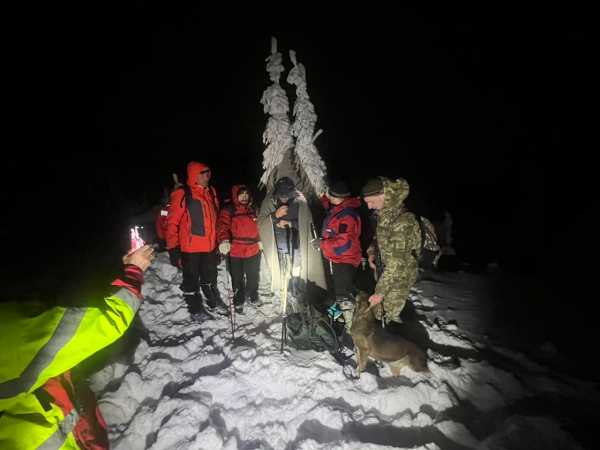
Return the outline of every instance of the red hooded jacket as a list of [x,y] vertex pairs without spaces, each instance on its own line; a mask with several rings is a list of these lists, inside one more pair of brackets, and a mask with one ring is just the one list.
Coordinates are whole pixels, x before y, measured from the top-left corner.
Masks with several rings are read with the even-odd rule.
[[334,207],[326,196],[321,196],[321,202],[328,212],[323,224],[321,235],[323,239],[320,244],[325,257],[335,263],[346,263],[358,266],[361,261],[362,253],[360,241],[361,227],[361,220],[356,210],[360,205],[360,199],[356,198],[349,198]]
[[166,226],[168,214],[170,207],[170,203],[169,205],[163,206],[157,217],[156,224],[157,237],[163,240],[166,240]]
[[[197,184],[198,177],[201,171],[209,168],[203,164],[198,162],[189,162],[187,169],[187,186],[177,189],[172,193],[171,200],[166,226],[166,238],[168,250],[179,246],[181,251],[190,253],[197,252],[211,252],[216,246],[216,223],[218,212],[218,200],[214,188],[210,186],[203,188]],[[191,201],[186,201],[186,187],[191,192]]]
[[254,206],[244,206],[239,203],[238,198],[238,192],[243,188],[248,187],[245,185],[237,185],[232,188],[232,200],[220,211],[217,223],[217,240],[220,243],[226,240],[230,241],[231,247],[230,253],[232,257],[247,258],[258,254],[259,250],[258,242],[260,241],[257,224],[257,214]]

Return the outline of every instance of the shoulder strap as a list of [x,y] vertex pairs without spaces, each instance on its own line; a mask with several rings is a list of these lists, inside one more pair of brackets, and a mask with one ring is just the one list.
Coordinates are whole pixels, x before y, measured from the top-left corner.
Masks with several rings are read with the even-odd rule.
[[230,213],[232,217],[236,214],[235,213],[236,208],[234,203],[233,202],[232,200],[225,205],[225,209]]
[[231,218],[247,215],[250,215],[248,214],[250,213],[245,211],[241,213],[237,213],[236,211],[237,207],[231,200],[230,202],[226,204],[224,208],[230,213]]
[[218,213],[219,209],[216,200],[216,195],[212,186],[209,186],[208,189],[209,195],[214,208],[216,213]]
[[[392,221],[398,219],[402,215],[407,212],[413,213],[416,219],[420,229],[421,239],[420,247],[422,252],[422,250],[426,240],[427,227],[424,224],[422,220],[422,216],[417,214],[405,207],[402,207],[396,217],[393,218]],[[419,262],[419,258],[414,249],[411,251],[411,255]]]
[[185,201],[186,208],[190,203],[192,198],[192,194],[191,189],[187,184],[184,184],[184,185],[177,189],[183,189],[184,193],[180,202],[180,207],[183,207]]
[[397,215],[392,216],[391,220],[390,221],[390,225],[401,216],[406,213],[409,212],[414,214],[417,218],[418,220],[418,215],[409,209],[403,206],[404,207],[400,208],[396,214]]

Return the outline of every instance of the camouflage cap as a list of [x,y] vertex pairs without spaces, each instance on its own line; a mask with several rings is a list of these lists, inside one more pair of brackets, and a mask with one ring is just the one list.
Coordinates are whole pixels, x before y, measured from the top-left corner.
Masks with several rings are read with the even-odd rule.
[[380,195],[384,193],[384,187],[382,179],[378,177],[368,179],[367,183],[363,187],[361,191],[361,197],[367,197]]

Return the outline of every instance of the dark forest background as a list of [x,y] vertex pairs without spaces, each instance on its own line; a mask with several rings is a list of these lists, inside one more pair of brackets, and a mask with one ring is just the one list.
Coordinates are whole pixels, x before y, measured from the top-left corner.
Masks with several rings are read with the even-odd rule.
[[187,162],[200,160],[213,167],[213,182],[223,200],[233,184],[244,182],[253,187],[258,198],[265,194],[256,188],[262,169],[262,136],[267,120],[259,98],[270,83],[265,67],[272,35],[278,38],[286,69],[282,82],[292,105],[296,94],[284,80],[291,66],[288,51],[294,49],[307,71],[309,94],[318,115],[317,127],[325,130],[315,143],[328,167],[330,180],[345,178],[356,194],[368,176],[406,177],[411,187],[410,206],[437,222],[447,209],[454,219],[454,245],[462,262],[480,268],[493,261],[517,273],[585,271],[597,265],[600,204],[595,189],[597,166],[591,162],[597,149],[597,5],[593,3],[458,6],[453,4],[417,12],[387,7],[296,12],[279,7],[271,10],[225,5],[189,9],[129,1],[116,6],[39,4],[3,6],[2,106],[4,119],[2,191],[5,219],[0,226],[4,255],[0,259],[3,297],[45,295],[90,278],[102,279],[117,266],[131,218],[157,205],[174,172],[184,179]]

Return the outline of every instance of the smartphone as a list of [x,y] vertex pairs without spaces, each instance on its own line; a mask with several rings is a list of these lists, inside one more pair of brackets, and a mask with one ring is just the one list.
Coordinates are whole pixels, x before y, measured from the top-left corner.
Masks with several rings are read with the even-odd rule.
[[140,227],[136,226],[137,227],[131,228],[131,247],[132,251],[136,251],[137,250],[145,245],[145,241],[141,238],[140,233]]

